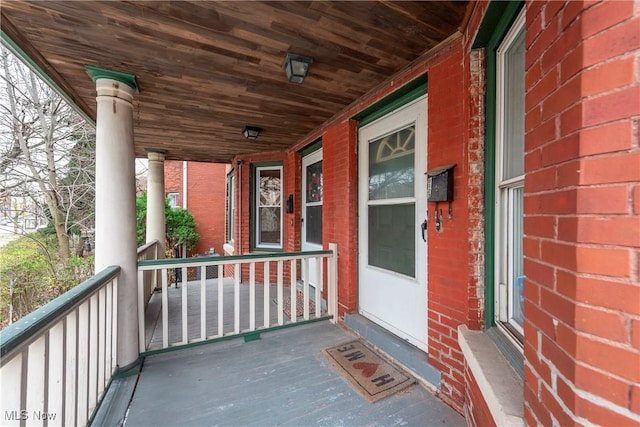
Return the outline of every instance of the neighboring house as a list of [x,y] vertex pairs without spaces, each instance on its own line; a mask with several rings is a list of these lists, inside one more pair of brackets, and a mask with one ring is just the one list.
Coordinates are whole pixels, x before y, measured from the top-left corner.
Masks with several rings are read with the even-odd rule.
[[211,249],[218,254],[222,254],[226,231],[225,227],[226,175],[230,169],[230,165],[185,161],[174,161],[168,160],[164,162],[165,178],[165,192],[170,204],[174,208],[185,208],[192,214],[197,225],[196,231],[200,236],[199,242],[189,255],[204,254],[210,253]]

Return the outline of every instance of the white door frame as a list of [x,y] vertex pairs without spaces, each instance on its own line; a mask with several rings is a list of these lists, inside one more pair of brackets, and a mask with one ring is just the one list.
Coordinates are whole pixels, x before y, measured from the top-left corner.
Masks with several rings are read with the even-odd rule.
[[[317,202],[307,202],[307,179],[306,168],[311,165],[323,160],[322,148],[302,157],[301,178],[301,248],[302,251],[308,251],[323,250],[323,245],[321,242],[320,244],[307,241],[306,230],[307,218],[306,216],[307,206],[322,206],[323,201]],[[309,261],[309,270],[308,275],[311,286],[316,286],[316,272],[317,264],[316,259],[312,258]]]
[[[361,128],[358,135],[359,196],[358,245],[358,309],[361,314],[424,351],[428,349],[427,274],[427,243],[423,240],[420,225],[426,217],[427,201],[426,187],[427,131],[427,95],[418,99]],[[414,233],[415,243],[415,278],[375,266],[370,266],[368,261],[369,239],[368,223],[369,207],[379,205],[403,205],[415,203]],[[405,128],[415,123],[414,166],[414,197],[369,201],[369,144],[379,138]]]

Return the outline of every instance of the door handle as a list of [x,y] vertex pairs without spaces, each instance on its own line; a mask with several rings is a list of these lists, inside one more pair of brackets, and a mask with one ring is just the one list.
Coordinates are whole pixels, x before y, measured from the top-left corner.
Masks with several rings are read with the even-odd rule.
[[425,219],[421,225],[421,233],[423,241],[426,242],[426,238],[425,233],[427,226],[427,220]]

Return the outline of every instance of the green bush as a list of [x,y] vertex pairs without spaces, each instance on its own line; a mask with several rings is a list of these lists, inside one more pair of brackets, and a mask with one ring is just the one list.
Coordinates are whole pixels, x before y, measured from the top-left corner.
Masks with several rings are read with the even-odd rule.
[[0,327],[4,327],[9,323],[10,305],[13,305],[13,322],[62,294],[93,275],[93,257],[82,257],[72,256],[67,267],[60,261],[57,254],[55,236],[47,235],[43,233],[31,233],[10,242],[4,247],[0,248]]

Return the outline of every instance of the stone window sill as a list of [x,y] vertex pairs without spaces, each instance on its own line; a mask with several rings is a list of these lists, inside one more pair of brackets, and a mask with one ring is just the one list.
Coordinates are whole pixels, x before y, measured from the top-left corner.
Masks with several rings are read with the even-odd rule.
[[462,324],[458,329],[458,341],[468,366],[476,382],[497,425],[521,426],[525,425],[523,414],[523,381],[489,336],[481,331],[472,331]]

